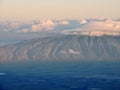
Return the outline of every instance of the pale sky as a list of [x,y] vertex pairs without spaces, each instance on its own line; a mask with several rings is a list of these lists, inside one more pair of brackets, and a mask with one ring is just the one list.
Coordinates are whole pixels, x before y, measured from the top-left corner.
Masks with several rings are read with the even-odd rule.
[[0,0],[0,20],[14,20],[18,19],[22,20],[43,19],[41,18],[48,19],[48,18],[51,19],[76,19],[93,18],[109,18],[107,17],[115,18],[119,18],[120,16],[120,0]]

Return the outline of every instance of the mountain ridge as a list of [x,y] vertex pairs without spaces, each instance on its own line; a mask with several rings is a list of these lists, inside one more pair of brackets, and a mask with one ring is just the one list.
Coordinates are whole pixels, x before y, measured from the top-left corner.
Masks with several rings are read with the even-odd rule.
[[7,45],[0,47],[0,61],[31,61],[38,60],[120,60],[120,37],[114,36],[100,36],[102,37],[94,36],[93,36],[75,35],[61,35],[63,36],[49,37],[44,37],[33,39],[23,41],[15,44]]

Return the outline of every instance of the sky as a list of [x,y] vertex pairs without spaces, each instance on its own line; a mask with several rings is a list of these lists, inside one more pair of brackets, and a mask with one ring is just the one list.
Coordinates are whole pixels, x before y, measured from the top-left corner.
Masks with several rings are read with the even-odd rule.
[[76,19],[93,18],[109,18],[107,17],[115,18],[119,18],[120,14],[120,0],[0,0],[0,20],[24,20],[41,19],[49,19],[47,18],[54,19]]

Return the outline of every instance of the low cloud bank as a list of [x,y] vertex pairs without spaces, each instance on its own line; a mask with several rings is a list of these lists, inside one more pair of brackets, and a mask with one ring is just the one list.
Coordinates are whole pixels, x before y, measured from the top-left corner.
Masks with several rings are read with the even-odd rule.
[[111,19],[105,19],[107,20],[100,21],[96,21],[90,22],[85,24],[81,29],[86,30],[92,30],[90,31],[95,30],[113,30],[120,31],[120,21],[116,21]]
[[28,22],[12,21],[6,21],[2,22],[1,20],[0,25],[0,32],[25,32],[23,33],[32,32],[60,32],[67,31],[69,32],[71,30],[75,30],[77,29],[79,31],[115,31],[120,32],[120,22],[119,20],[109,19],[93,19],[77,20],[53,20],[49,19],[47,20],[36,20]]

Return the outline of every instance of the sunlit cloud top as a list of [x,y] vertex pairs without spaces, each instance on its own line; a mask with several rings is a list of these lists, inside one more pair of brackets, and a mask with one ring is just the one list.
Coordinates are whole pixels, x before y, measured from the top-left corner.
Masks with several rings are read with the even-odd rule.
[[104,31],[108,30],[108,31],[112,30],[113,31],[119,31],[120,33],[120,20],[118,19],[113,19],[107,18],[109,19],[92,19],[76,20],[78,19],[74,20],[55,20],[49,19],[33,20],[28,22],[20,21],[1,21],[0,24],[0,32],[26,32],[24,33],[29,32],[61,32],[65,30],[69,31],[79,29],[79,31],[97,31],[99,30]]

